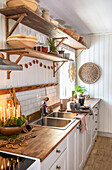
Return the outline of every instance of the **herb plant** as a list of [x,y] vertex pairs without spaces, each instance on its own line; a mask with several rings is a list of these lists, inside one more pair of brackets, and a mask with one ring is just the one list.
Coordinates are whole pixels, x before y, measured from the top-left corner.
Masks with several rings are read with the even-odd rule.
[[57,48],[54,44],[54,41],[51,39],[47,39],[49,44],[50,50],[50,52],[57,52]]

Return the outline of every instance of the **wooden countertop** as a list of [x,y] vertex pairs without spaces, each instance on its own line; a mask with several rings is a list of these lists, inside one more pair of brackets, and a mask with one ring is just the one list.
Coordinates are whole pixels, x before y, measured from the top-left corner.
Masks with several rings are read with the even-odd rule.
[[[37,136],[36,137],[29,140],[28,141],[28,146],[24,147],[19,147],[18,149],[14,149],[8,148],[8,149],[5,147],[1,147],[0,150],[10,152],[27,156],[34,157],[40,159],[41,163],[54,149],[69,133],[79,124],[80,120],[77,119],[77,120],[70,125],[66,130],[55,129],[48,127],[42,127],[36,126],[33,130],[35,129],[37,131],[33,132],[37,134]],[[101,100],[99,99],[91,99],[86,101],[86,103],[92,107],[93,107]],[[21,136],[23,135],[22,133]]]
[[96,106],[101,100],[102,99],[96,98],[92,98],[90,99],[86,99],[84,104],[86,105],[90,105],[91,107],[92,108]]
[[[37,136],[36,137],[31,139],[27,140],[28,144],[28,146],[22,147],[17,148],[19,149],[6,148],[5,146],[0,148],[0,150],[10,152],[17,154],[33,157],[40,159],[40,161],[43,161],[54,149],[70,132],[71,131],[79,124],[80,120],[77,120],[69,126],[66,130],[55,129],[47,127],[42,127],[36,126],[33,130],[35,129],[37,131],[33,132],[37,134]],[[26,134],[24,134],[19,135],[22,136]]]

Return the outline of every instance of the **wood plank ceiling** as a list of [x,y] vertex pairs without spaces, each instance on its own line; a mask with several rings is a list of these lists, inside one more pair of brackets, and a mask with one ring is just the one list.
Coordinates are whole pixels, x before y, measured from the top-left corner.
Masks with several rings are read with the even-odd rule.
[[50,10],[50,15],[54,17],[54,19],[61,19],[65,21],[66,23],[66,25],[71,25],[74,30],[76,30],[77,33],[82,34],[101,33],[108,33],[112,32],[112,0],[55,0],[55,2],[52,0],[40,0],[40,6]]

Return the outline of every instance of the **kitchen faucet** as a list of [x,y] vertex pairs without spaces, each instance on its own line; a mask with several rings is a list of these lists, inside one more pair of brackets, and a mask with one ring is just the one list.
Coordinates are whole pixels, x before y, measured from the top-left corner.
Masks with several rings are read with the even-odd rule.
[[47,97],[45,97],[41,102],[40,106],[41,118],[46,116],[48,111],[48,108],[46,102],[50,99]]

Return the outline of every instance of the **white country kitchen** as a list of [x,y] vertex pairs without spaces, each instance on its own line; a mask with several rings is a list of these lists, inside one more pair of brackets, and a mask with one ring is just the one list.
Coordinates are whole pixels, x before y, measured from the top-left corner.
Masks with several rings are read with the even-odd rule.
[[4,0],[0,0],[0,170],[112,170],[112,23],[112,0],[98,0],[68,0]]

